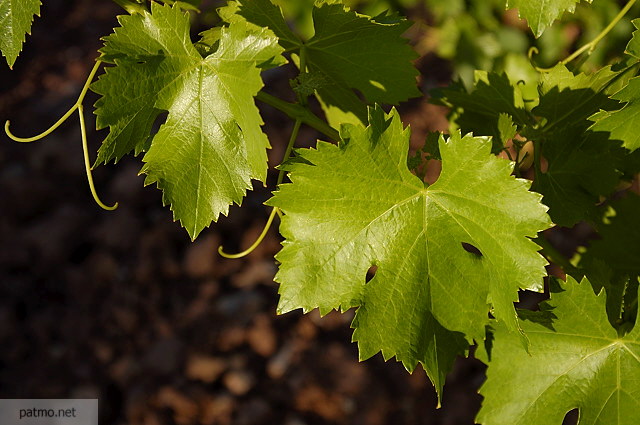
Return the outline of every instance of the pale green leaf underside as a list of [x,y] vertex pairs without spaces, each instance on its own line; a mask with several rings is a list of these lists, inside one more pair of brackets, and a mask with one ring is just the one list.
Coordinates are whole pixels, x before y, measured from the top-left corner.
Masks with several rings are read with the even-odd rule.
[[[529,26],[536,37],[541,36],[545,29],[548,27],[565,12],[574,12],[576,4],[581,0],[507,0],[507,8],[518,8],[520,17],[527,20]],[[585,0],[590,3],[592,0]]]
[[580,285],[569,276],[566,284],[562,284],[563,292],[553,294],[549,304],[553,307],[552,312],[557,318],[553,323],[555,331],[531,321],[523,321],[522,326],[530,340],[529,352],[524,350],[518,339],[498,325],[487,373],[488,379],[479,391],[485,398],[477,419],[482,425],[529,425],[560,425],[567,412],[575,408],[580,410],[580,425],[635,425],[640,423],[640,326],[636,326],[632,332],[621,338],[610,325],[605,310],[605,293],[596,296],[586,278]]
[[263,86],[258,65],[277,57],[283,50],[270,30],[251,27],[245,22],[237,22],[222,30],[218,49],[203,59],[190,41],[189,17],[176,7],[162,6],[152,3],[152,13],[120,17],[121,27],[105,40],[105,46],[101,51],[103,60],[115,63],[91,88],[103,96],[97,104],[97,124],[99,128],[110,127],[110,133],[99,150],[98,162],[117,160],[127,153],[145,151],[153,124],[160,111],[169,111],[166,120],[154,137],[143,159],[145,163],[142,171],[147,174],[146,184],[155,183],[165,192],[163,198],[193,239],[221,214],[226,214],[231,203],[240,203],[247,189],[251,189],[251,179],[264,181],[266,177],[268,140],[261,129],[262,120],[253,98]]
[[13,66],[21,50],[25,39],[25,35],[30,32],[34,16],[39,16],[41,3],[40,0],[0,0],[0,50],[5,57],[9,66]]
[[[443,171],[438,181],[428,188],[407,169],[409,130],[404,130],[396,111],[387,116],[378,108],[370,113],[370,127],[348,125],[343,127],[341,146],[320,142],[317,148],[297,151],[303,160],[287,166],[293,183],[282,186],[269,203],[282,209],[285,214],[280,231],[286,239],[277,258],[282,264],[275,280],[281,283],[279,311],[320,308],[321,312],[359,306],[354,323],[355,333],[363,357],[368,357],[381,350],[386,358],[394,355],[411,369],[420,361],[429,367],[434,347],[460,346],[459,338],[441,327],[464,334],[470,339],[483,340],[491,304],[495,316],[516,331],[517,321],[512,302],[517,299],[517,288],[542,289],[545,260],[537,253],[538,247],[529,239],[551,224],[538,195],[528,191],[529,182],[511,177],[513,164],[490,154],[491,140],[454,134],[448,142],[441,140],[440,149],[443,160]],[[367,284],[364,277],[372,264],[377,266],[376,276]],[[480,250],[482,257],[465,250],[463,243],[471,244]],[[439,341],[439,333],[450,335]]]

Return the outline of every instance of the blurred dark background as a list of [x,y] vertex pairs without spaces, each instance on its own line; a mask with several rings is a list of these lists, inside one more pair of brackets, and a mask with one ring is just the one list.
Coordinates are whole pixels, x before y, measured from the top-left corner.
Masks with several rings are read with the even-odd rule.
[[[275,228],[256,251],[243,260],[227,260],[216,255],[217,246],[223,242],[229,252],[247,247],[260,232],[269,212],[262,205],[271,190],[260,187],[245,200],[243,208],[233,207],[229,218],[223,218],[192,243],[161,202],[161,192],[154,187],[143,187],[139,158],[125,158],[119,164],[99,167],[94,174],[98,191],[105,203],[121,202],[116,212],[101,211],[92,201],[84,175],[79,127],[75,116],[50,136],[32,144],[16,144],[2,134],[0,143],[0,398],[100,398],[100,424],[222,424],[246,425],[253,424],[471,424],[481,398],[475,393],[483,380],[483,365],[473,360],[460,361],[447,383],[442,409],[436,410],[436,396],[422,369],[410,375],[394,360],[385,364],[380,356],[359,364],[356,344],[350,343],[352,314],[331,314],[321,319],[317,313],[276,316],[277,286],[272,280],[276,268],[273,258],[281,242]],[[11,120],[13,133],[28,137],[48,127],[73,104],[96,58],[101,38],[117,25],[118,6],[107,0],[46,0],[13,71],[0,64],[0,120]],[[274,149],[269,154],[274,164],[281,158],[292,122],[276,111],[264,107],[263,114]],[[422,129],[445,118],[442,111],[419,100],[404,108]],[[90,106],[97,98],[90,93],[85,102],[92,156],[105,134],[94,132]],[[287,89],[289,75],[269,75],[271,87]],[[317,135],[306,129],[300,137],[301,145],[312,143]],[[434,118],[420,122],[425,109],[438,112]],[[447,67],[439,73],[448,79]]]

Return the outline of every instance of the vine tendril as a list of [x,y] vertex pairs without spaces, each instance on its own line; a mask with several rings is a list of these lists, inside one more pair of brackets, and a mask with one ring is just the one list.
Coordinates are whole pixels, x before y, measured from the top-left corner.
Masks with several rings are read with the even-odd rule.
[[82,144],[84,161],[87,179],[88,181],[90,190],[95,202],[103,209],[109,211],[115,210],[118,206],[118,202],[111,206],[108,206],[101,201],[96,191],[93,179],[89,157],[84,116],[84,112],[82,104],[79,104],[77,107],[79,116],[81,131]]
[[79,107],[82,103],[85,97],[90,85],[94,78],[101,64],[101,60],[97,60],[91,72],[88,77],[82,90],[77,100],[67,112],[55,123],[48,129],[41,133],[35,136],[27,138],[18,137],[12,134],[10,130],[10,122],[8,119],[5,124],[5,132],[8,137],[17,142],[24,143],[28,143],[40,140],[49,135],[67,120]]
[[115,210],[118,206],[117,202],[112,206],[108,206],[102,202],[97,194],[94,183],[89,158],[86,129],[82,104],[92,82],[101,64],[101,60],[97,60],[88,77],[76,101],[66,113],[57,121],[53,125],[43,132],[33,137],[24,138],[15,136],[10,130],[10,120],[6,121],[4,129],[7,136],[14,141],[22,143],[29,143],[41,140],[49,135],[59,127],[77,110],[79,116],[83,153],[87,179],[91,193],[96,203],[102,208],[109,211]]
[[252,252],[261,244],[269,230],[277,213],[279,214],[279,210],[277,207],[273,207],[272,211],[260,235],[252,245],[244,251],[236,254],[229,254],[224,252],[223,246],[219,246],[218,252],[222,257],[230,259],[236,259],[244,257],[248,255]]

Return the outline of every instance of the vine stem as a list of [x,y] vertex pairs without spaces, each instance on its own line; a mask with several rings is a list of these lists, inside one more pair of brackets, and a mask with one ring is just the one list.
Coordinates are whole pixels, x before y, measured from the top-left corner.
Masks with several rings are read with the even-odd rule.
[[[286,160],[288,160],[293,150],[294,145],[299,133],[302,122],[299,118],[295,123],[287,147],[283,156],[283,161],[281,162],[281,166]],[[284,179],[285,173],[284,169],[280,168],[276,184],[276,188],[280,186],[280,185]]]
[[303,123],[308,125],[318,131],[322,133],[331,140],[337,141],[340,137],[339,132],[306,108],[298,104],[288,102],[271,95],[265,92],[261,91],[256,95],[256,99],[265,103],[279,110],[295,120],[300,119]]
[[[612,21],[592,40],[581,47],[559,63],[559,64],[566,65],[578,57],[583,53],[586,52],[590,55],[595,49],[600,42],[619,22],[628,12],[638,0],[629,0]],[[534,53],[538,53],[538,48],[532,47],[529,51],[530,60]],[[541,72],[549,72],[552,68],[540,68],[536,67],[537,70]]]
[[576,58],[581,54],[587,50],[590,55],[597,45],[615,26],[622,19],[635,3],[638,0],[629,0],[627,3],[605,29],[598,34],[594,39],[577,50],[571,55],[561,62],[564,66]]
[[55,123],[48,129],[41,133],[35,136],[27,138],[16,137],[10,130],[10,122],[8,119],[5,124],[5,132],[8,137],[17,142],[24,143],[28,143],[40,140],[49,135],[67,120],[81,105],[88,91],[89,87],[95,76],[102,62],[98,59],[87,79],[83,88],[77,100],[67,112]]
[[[299,75],[303,75],[307,73],[307,46],[303,43],[300,48],[300,52],[299,57],[300,58],[299,69],[300,70]],[[300,93],[298,93],[298,100],[300,105],[307,108],[308,104],[308,99]]]

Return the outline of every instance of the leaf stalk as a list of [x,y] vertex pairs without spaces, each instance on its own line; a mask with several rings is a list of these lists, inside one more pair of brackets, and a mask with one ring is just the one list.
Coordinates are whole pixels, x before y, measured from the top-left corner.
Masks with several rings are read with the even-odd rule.
[[306,108],[298,104],[288,102],[271,95],[261,90],[256,96],[256,99],[261,101],[281,111],[294,120],[300,119],[303,123],[322,133],[331,140],[337,141],[340,137],[339,132]]
[[[288,160],[293,150],[302,122],[300,119],[296,120],[284,155],[282,160],[281,165]],[[279,187],[283,180],[285,175],[285,171],[281,168],[278,175],[276,186],[276,188]]]

